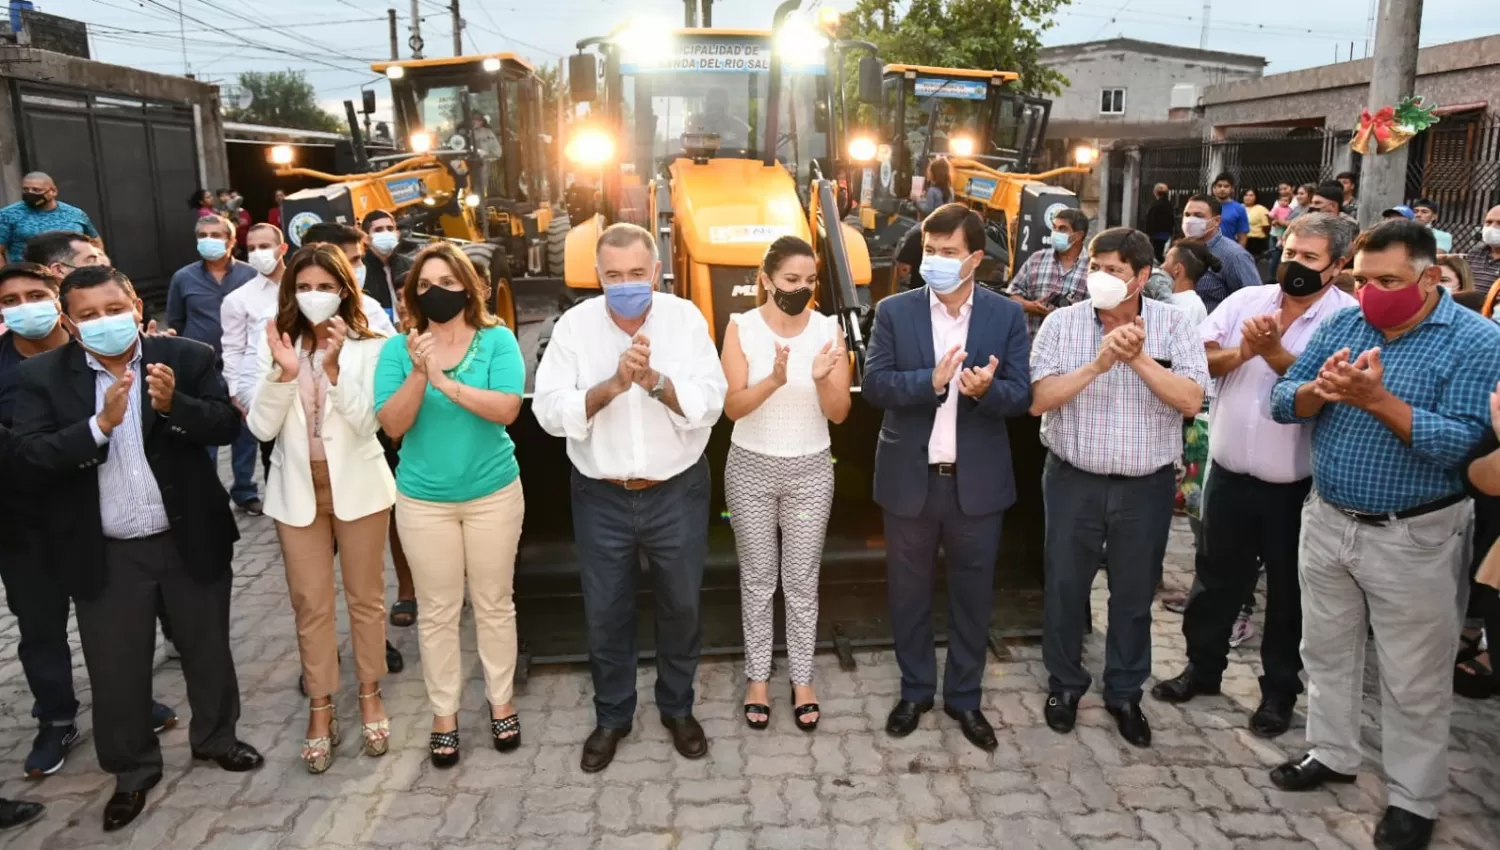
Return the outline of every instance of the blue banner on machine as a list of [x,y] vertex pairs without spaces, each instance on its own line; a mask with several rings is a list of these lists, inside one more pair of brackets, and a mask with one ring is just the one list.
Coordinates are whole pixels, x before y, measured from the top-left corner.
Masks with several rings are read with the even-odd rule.
[[988,201],[992,199],[998,185],[996,180],[987,178],[970,178],[967,193],[972,198],[983,201]]
[[395,205],[402,205],[417,202],[425,196],[425,189],[421,179],[416,177],[388,180],[386,186]]
[[986,100],[988,93],[988,83],[984,81],[929,78],[919,78],[915,80],[915,95],[919,97],[938,97],[952,99],[977,100]]

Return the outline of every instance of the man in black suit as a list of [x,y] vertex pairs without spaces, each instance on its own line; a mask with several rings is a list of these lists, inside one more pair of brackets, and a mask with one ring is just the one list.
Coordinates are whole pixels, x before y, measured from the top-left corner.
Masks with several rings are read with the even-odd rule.
[[74,598],[80,638],[93,689],[95,741],[101,767],[116,776],[116,791],[104,809],[104,830],[113,831],[130,823],[143,809],[147,791],[161,779],[162,757],[149,723],[157,598],[159,593],[173,622],[191,705],[190,741],[194,758],[215,760],[225,770],[244,771],[261,766],[261,754],[235,737],[240,698],[229,641],[230,565],[238,532],[207,447],[229,445],[239,433],[241,418],[231,403],[210,346],[183,338],[140,336],[141,306],[127,277],[110,267],[87,267],[69,274],[60,287],[64,319],[75,341],[29,359],[20,369],[15,401],[16,451],[28,462],[52,473],[45,521],[63,581]]

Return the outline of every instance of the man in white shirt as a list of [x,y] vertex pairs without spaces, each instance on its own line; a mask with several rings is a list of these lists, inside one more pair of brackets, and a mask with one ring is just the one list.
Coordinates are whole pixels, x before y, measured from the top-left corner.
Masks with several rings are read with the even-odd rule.
[[661,265],[651,233],[635,225],[615,224],[599,237],[596,259],[604,296],[582,302],[560,317],[536,374],[533,410],[544,431],[565,439],[572,464],[572,508],[587,623],[597,727],[584,744],[581,767],[589,773],[604,769],[612,761],[618,742],[629,733],[636,706],[636,628],[635,583],[639,570],[638,552],[644,551],[650,563],[656,606],[656,704],[680,754],[697,759],[708,752],[704,732],[692,715],[694,681],[700,648],[700,591],[706,550],[711,479],[704,453],[712,427],[722,412],[727,383],[705,319],[692,303],[655,288]]
[[[265,335],[265,321],[276,313],[280,280],[285,267],[287,245],[279,228],[265,223],[252,226],[247,233],[247,261],[257,272],[257,276],[226,296],[221,306],[222,348],[223,374],[232,402],[244,417],[254,397],[257,347]],[[261,442],[261,458],[264,472],[268,475],[272,442]]]

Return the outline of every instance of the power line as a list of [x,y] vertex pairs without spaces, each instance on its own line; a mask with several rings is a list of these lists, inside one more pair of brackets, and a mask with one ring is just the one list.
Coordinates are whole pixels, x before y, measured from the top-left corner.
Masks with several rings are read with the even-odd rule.
[[[248,44],[258,47],[267,51],[304,59],[333,68],[344,70],[348,69],[314,56],[307,56],[297,52],[256,41],[244,36],[237,36],[233,33],[225,30],[201,19],[183,13],[180,17],[184,20],[189,20],[232,38],[237,38],[240,44]],[[160,0],[142,0],[144,2],[173,14],[177,14],[174,10],[168,7]],[[357,62],[363,65],[363,60],[353,60]]]
[[1101,24],[1097,31],[1090,37],[1090,41],[1097,39],[1111,23],[1115,23],[1119,15],[1126,11],[1134,0],[1126,0],[1122,4],[1108,20]]

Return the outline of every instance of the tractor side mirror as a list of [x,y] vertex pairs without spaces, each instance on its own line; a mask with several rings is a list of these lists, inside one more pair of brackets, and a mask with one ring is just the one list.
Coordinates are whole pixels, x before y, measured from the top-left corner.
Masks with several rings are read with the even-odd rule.
[[572,101],[576,103],[586,103],[594,101],[598,94],[598,69],[595,55],[588,53],[579,53],[569,57],[568,64],[569,90]]
[[369,115],[376,113],[376,93],[371,89],[364,89],[362,92],[362,114]]
[[883,67],[878,57],[866,55],[860,59],[858,69],[858,97],[861,103],[874,106],[880,105],[883,99],[882,86]]

